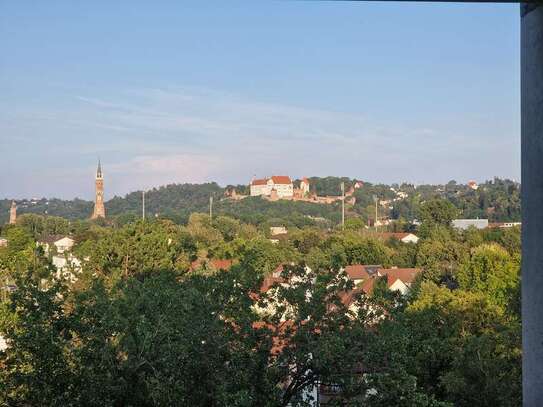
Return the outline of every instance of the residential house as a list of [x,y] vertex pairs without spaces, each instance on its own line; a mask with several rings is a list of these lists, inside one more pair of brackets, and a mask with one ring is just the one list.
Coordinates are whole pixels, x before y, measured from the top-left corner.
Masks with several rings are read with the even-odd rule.
[[387,278],[387,284],[388,288],[392,291],[398,291],[404,296],[409,290],[416,277],[421,273],[421,269],[417,268],[396,268],[394,267],[389,269],[380,269],[379,273]]
[[75,243],[75,242],[71,237],[62,235],[52,235],[48,237],[37,242],[41,245],[46,253],[49,253],[52,248],[54,247],[57,254],[61,254],[71,250]]
[[43,247],[46,254],[51,255],[51,261],[57,270],[56,278],[62,278],[74,282],[77,280],[75,273],[80,273],[82,269],[80,260],[74,256],[71,252],[75,242],[71,237],[63,235],[52,235],[38,242],[37,244]]
[[378,270],[383,267],[380,265],[366,265],[356,264],[346,266],[344,270],[349,278],[356,286],[361,283],[373,277],[380,275]]

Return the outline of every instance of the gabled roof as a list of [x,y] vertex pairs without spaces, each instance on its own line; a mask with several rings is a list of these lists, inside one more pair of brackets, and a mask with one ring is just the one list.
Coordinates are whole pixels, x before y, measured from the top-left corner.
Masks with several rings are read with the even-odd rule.
[[289,176],[272,176],[271,178],[274,184],[292,184],[292,181]]
[[382,275],[386,275],[389,282],[393,280],[389,285],[393,284],[396,279],[400,279],[404,283],[408,285],[412,283],[415,279],[417,275],[422,271],[418,268],[392,268],[390,269],[380,269],[379,271]]
[[344,306],[349,307],[355,300],[359,294],[365,293],[362,288],[359,287],[352,290],[339,292],[338,295],[340,300]]
[[365,266],[360,264],[356,264],[358,265],[350,265],[345,267],[345,271],[348,276],[351,280],[361,280],[370,278],[370,275],[366,270]]
[[380,265],[367,265],[358,264],[354,265],[350,265],[345,267],[345,271],[351,280],[366,279],[375,275],[379,273],[377,272],[383,267]]
[[69,238],[69,239],[73,240],[70,236],[64,235],[50,235],[45,238],[39,239],[39,242],[42,243],[53,244],[56,242],[65,238]]
[[360,288],[365,294],[369,295],[373,293],[373,291],[376,279],[375,278],[371,278],[363,282]]
[[268,180],[266,179],[255,179],[251,181],[251,185],[266,185]]

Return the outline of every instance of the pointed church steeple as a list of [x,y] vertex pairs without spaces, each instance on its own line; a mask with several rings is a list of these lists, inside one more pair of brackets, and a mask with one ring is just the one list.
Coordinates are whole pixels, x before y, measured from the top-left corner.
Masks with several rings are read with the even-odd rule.
[[96,178],[103,178],[103,176],[101,166],[101,162],[99,158],[98,164],[96,176]]
[[100,218],[105,218],[104,195],[104,183],[103,176],[100,159],[99,158],[98,165],[96,174],[95,185],[95,189],[96,193],[95,200],[95,204],[93,213],[91,217],[93,219]]

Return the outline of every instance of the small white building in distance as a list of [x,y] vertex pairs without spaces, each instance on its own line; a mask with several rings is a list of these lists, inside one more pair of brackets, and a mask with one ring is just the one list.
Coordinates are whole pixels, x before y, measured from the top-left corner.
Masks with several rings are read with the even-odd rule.
[[[46,254],[51,254],[51,261],[57,270],[57,278],[63,278],[74,283],[77,279],[74,273],[78,273],[81,272],[81,262],[70,252],[76,242],[71,237],[67,236],[57,236],[49,236],[48,238],[37,243],[43,247]],[[54,247],[56,251],[50,251]]]
[[259,179],[252,179],[250,186],[250,196],[271,196],[273,191],[275,190],[278,198],[292,198],[294,190],[292,181],[289,176],[273,176],[269,178]]
[[50,248],[55,247],[58,254],[61,254],[67,251],[70,251],[73,246],[75,242],[73,239],[67,236],[61,236],[56,235],[48,237],[48,238],[38,242],[43,247],[45,252],[49,253]]
[[453,220],[452,221],[452,226],[457,229],[464,230],[468,229],[470,227],[474,227],[477,229],[484,229],[488,227],[489,225],[488,219],[455,219]]
[[416,244],[419,240],[417,236],[412,233],[406,232],[383,232],[385,233],[380,233],[379,232],[378,237],[384,240],[395,239],[400,241],[404,243],[412,243]]
[[274,226],[270,227],[270,232],[271,236],[279,235],[288,233],[287,228],[283,226]]

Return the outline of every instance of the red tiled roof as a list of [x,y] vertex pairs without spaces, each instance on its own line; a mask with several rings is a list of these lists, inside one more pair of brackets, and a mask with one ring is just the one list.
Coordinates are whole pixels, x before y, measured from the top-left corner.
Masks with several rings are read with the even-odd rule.
[[364,265],[356,264],[358,265],[350,265],[345,267],[345,271],[350,279],[352,280],[356,280],[365,279],[369,278],[370,276],[366,270]]
[[359,294],[364,293],[363,289],[359,287],[349,291],[345,291],[338,293],[340,300],[344,306],[349,307],[354,301]]
[[377,279],[373,278],[367,279],[369,280],[364,281],[360,287],[361,290],[365,293],[369,295],[370,294],[372,294],[374,288],[375,280]]
[[251,185],[266,185],[268,180],[266,179],[255,179],[251,181]]
[[393,268],[391,269],[380,269],[379,272],[383,275],[387,275],[387,281],[389,282],[389,286],[394,283],[395,279],[399,279],[406,284],[410,284],[414,281],[416,277],[422,270],[418,268]]
[[275,185],[276,184],[291,184],[292,182],[289,176],[272,176],[271,178]]

